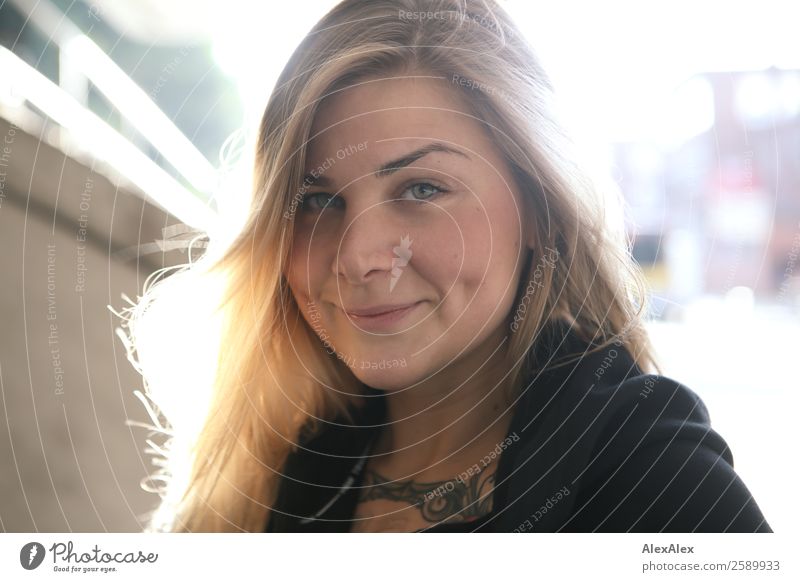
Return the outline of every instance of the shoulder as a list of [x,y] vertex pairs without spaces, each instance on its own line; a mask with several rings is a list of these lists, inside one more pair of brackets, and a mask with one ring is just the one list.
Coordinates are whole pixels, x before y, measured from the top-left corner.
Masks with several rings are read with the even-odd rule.
[[[624,347],[615,344],[593,352],[573,336],[568,337],[569,349],[579,348],[575,362],[554,370],[547,369],[530,379],[528,389],[533,390],[520,400],[521,410],[512,427],[522,438],[511,469],[508,504],[519,503],[523,515],[538,506],[546,511],[540,517],[538,531],[770,531],[755,501],[733,468],[733,455],[724,438],[712,428],[709,412],[701,398],[692,389],[667,376],[641,373]],[[559,491],[570,492],[549,511],[547,501]]]
[[[624,443],[645,445],[665,438],[693,440],[708,438],[710,432],[710,415],[703,401],[692,389],[667,376],[643,373],[623,345],[618,341],[599,349],[588,344],[566,328],[561,342],[538,354],[539,367],[530,371],[520,397],[517,427],[525,433],[524,440],[535,440],[546,433],[550,440],[563,440],[565,445],[579,437],[584,446],[591,443],[593,449],[614,440],[617,455],[625,448]],[[707,444],[724,454],[728,447],[717,434]]]

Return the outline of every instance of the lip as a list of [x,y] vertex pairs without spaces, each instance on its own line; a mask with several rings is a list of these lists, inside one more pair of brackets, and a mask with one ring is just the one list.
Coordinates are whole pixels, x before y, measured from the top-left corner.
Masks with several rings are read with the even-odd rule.
[[418,301],[418,302],[394,305],[380,305],[364,308],[350,310],[346,310],[345,313],[361,326],[370,330],[377,330],[382,329],[401,320],[424,301]]
[[378,305],[366,308],[352,309],[345,309],[345,311],[348,315],[356,317],[368,317],[381,315],[411,307],[420,302],[413,302],[411,303],[390,305],[388,304]]

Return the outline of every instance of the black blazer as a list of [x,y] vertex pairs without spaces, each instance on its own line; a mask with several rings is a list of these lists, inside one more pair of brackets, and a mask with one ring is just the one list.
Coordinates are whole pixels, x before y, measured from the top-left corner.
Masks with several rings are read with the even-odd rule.
[[[546,325],[528,356],[526,379],[516,404],[506,443],[498,461],[492,513],[472,524],[439,525],[423,531],[537,532],[772,532],[764,515],[733,467],[733,454],[722,437],[711,428],[709,414],[702,400],[690,389],[665,376],[643,374],[623,347],[616,345],[588,354],[590,347],[565,322]],[[267,532],[296,532],[349,531],[358,493],[357,461],[383,421],[385,405],[382,391],[367,388],[367,405],[356,413],[354,424],[340,418],[316,436],[303,440],[287,461]],[[572,357],[576,360],[565,365],[556,365]]]

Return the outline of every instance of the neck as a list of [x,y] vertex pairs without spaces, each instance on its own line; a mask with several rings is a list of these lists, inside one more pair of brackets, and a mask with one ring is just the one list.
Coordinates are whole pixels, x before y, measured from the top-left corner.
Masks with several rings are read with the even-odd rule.
[[382,467],[381,472],[394,478],[414,478],[444,476],[467,469],[495,448],[506,436],[514,409],[506,398],[509,379],[503,377],[508,370],[505,357],[508,338],[493,336],[485,341],[479,348],[441,372],[423,382],[402,390],[386,393],[386,423],[372,449],[370,465]]

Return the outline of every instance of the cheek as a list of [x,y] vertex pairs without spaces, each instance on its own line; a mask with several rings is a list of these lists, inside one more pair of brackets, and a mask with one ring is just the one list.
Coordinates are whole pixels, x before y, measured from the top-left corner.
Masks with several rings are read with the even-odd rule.
[[286,280],[302,317],[308,325],[315,329],[322,325],[323,313],[324,308],[318,299],[322,285],[322,277],[319,269],[309,258],[305,249],[297,249],[290,252],[289,262],[285,271]]
[[309,246],[309,240],[303,233],[294,237],[292,248],[289,254],[286,270],[286,279],[295,294],[301,294],[305,297],[309,295],[314,296],[318,291],[325,277],[329,270],[326,266],[328,259],[321,250],[320,244],[315,243]]
[[[500,196],[484,200],[459,217],[459,226],[464,235],[464,249],[458,248],[458,261],[448,265],[448,277],[457,283],[453,291],[460,291],[459,310],[467,309],[479,319],[502,318],[510,307],[518,283],[521,247],[520,221],[511,199],[504,200]],[[459,273],[459,266],[463,257],[463,264]]]
[[450,228],[456,235],[446,240],[437,240],[435,243],[440,255],[446,253],[449,258],[447,267],[455,275],[462,266],[459,278],[478,279],[496,277],[505,273],[514,271],[519,250],[519,220],[513,208],[492,198],[473,205],[458,214],[454,214],[456,225]]
[[442,306],[463,311],[471,300],[469,309],[484,310],[485,305],[491,304],[491,310],[495,307],[508,286],[514,287],[519,248],[519,222],[512,204],[510,210],[504,205],[476,202],[460,209],[451,209],[423,231],[417,233],[417,239],[412,246],[415,251],[412,260],[415,270],[420,277],[434,285],[444,302]]
[[301,304],[299,294],[305,294],[308,287],[308,282],[306,274],[306,269],[304,265],[306,253],[295,244],[289,254],[285,271],[285,276],[288,284],[298,301]]

